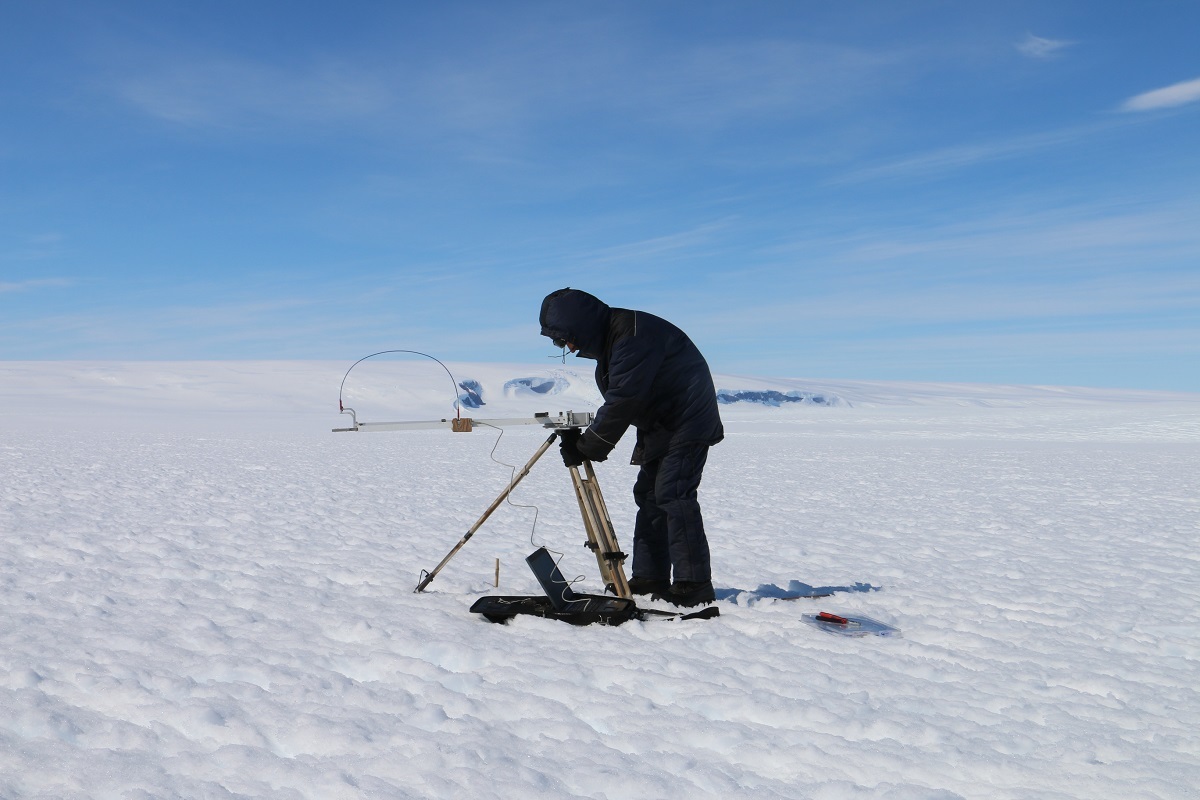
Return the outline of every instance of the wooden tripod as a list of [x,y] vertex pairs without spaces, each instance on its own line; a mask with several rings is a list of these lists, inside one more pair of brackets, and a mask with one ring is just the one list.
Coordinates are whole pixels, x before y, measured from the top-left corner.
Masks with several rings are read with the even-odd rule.
[[[591,462],[585,460],[582,465],[568,467],[588,539],[586,545],[595,554],[601,576],[607,590],[619,597],[632,598],[623,567],[626,554],[620,551],[618,541]],[[422,592],[449,561],[466,543],[515,488],[560,434],[555,430],[453,548],[432,571],[422,573],[415,592]]]

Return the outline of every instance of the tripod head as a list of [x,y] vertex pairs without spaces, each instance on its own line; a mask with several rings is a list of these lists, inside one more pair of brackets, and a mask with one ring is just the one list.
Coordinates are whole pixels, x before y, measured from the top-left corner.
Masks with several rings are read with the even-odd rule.
[[543,427],[557,431],[570,430],[579,430],[588,427],[594,419],[594,414],[590,412],[582,412],[566,411],[552,415],[548,412],[536,413],[534,419],[540,421]]

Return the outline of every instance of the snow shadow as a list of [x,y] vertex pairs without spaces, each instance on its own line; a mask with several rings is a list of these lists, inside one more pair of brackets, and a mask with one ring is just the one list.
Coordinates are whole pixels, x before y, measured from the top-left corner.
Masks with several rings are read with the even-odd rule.
[[837,593],[857,592],[862,593],[881,590],[882,586],[874,586],[868,583],[857,582],[851,585],[825,586],[814,586],[800,581],[792,580],[786,588],[773,584],[761,584],[754,591],[734,588],[716,589],[715,594],[717,600],[738,600],[744,596],[747,600],[774,599],[794,599],[822,597]]

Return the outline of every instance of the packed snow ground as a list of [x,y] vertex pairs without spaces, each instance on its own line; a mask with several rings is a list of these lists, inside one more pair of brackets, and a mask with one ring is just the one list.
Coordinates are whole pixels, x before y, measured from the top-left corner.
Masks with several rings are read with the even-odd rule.
[[[546,543],[586,591],[600,587],[562,464],[550,453],[423,594],[412,593],[421,570],[434,567],[507,483],[513,465],[524,464],[547,435],[537,428],[338,434],[337,393],[346,365],[318,363],[107,364],[0,364],[0,798],[667,798],[1192,798],[1200,793],[1200,396],[1070,389],[776,381],[718,376],[719,389],[827,392],[839,405],[723,406],[728,439],[712,450],[702,492],[722,616],[715,620],[580,628],[531,617],[493,626],[467,611],[479,595],[535,593],[523,556]],[[586,408],[597,399],[585,365],[450,365],[456,380],[477,380],[487,403],[473,418]],[[344,392],[362,421],[449,416],[450,378],[416,360],[357,367]],[[832,637],[799,620],[817,610],[867,615],[901,627],[903,638]],[[633,524],[627,440],[598,473],[623,544]],[[793,586],[846,588],[828,599],[788,602],[770,596]],[[560,379],[540,394],[511,379]]]

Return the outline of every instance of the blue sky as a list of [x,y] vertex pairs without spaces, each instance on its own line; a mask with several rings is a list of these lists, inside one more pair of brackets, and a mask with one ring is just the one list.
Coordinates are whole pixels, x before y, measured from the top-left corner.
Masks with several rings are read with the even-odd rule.
[[612,303],[658,313],[688,330],[718,372],[805,377],[1083,385],[1200,391],[1200,4],[1192,2],[781,2],[347,2],[47,2],[6,6],[0,37],[0,359],[353,359],[386,348],[416,349],[451,360],[536,362],[550,352],[535,323],[542,296],[569,284]]

